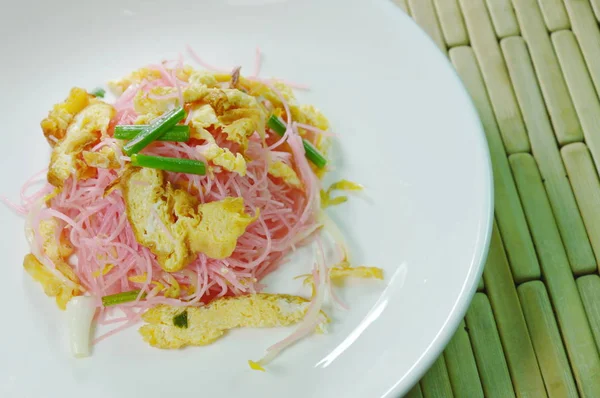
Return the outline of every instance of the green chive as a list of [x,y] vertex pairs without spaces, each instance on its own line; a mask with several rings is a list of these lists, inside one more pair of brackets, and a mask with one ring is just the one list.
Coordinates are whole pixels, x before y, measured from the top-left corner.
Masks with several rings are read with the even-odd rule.
[[[190,128],[186,125],[176,125],[171,130],[167,131],[156,140],[159,141],[187,142],[190,138]],[[124,140],[132,140],[146,128],[149,126],[145,125],[116,125],[114,132],[114,138]]]
[[173,322],[174,326],[181,328],[187,329],[188,327],[188,314],[187,310],[184,310],[183,312],[173,317]]
[[281,136],[283,136],[284,135],[287,128],[285,124],[282,122],[280,118],[275,115],[271,115],[267,123],[268,127],[275,131],[275,132]]
[[127,143],[123,148],[125,153],[130,156],[139,152],[151,143],[163,135],[167,131],[171,130],[175,125],[185,117],[185,111],[181,106],[166,113],[154,120],[151,124],[147,126],[132,140]]
[[313,164],[319,168],[324,168],[328,162],[323,155],[314,147],[312,143],[304,139],[303,140],[303,145],[305,150],[306,156]]
[[150,168],[174,172],[178,172],[182,173],[204,175],[206,171],[205,164],[201,161],[190,159],[175,158],[169,157],[153,156],[138,154],[131,155],[131,162],[134,166]]
[[[323,168],[327,163],[327,161],[323,155],[307,140],[303,139],[303,145],[305,150],[306,156],[313,164],[319,168]],[[285,133],[287,126],[276,116],[272,114],[267,123],[268,127],[275,131],[278,135],[283,136]]]
[[91,91],[90,94],[96,97],[103,98],[105,97],[106,91],[102,88],[99,87]]
[[[132,290],[134,291],[129,291],[115,294],[102,297],[102,302],[105,307],[121,304],[129,302],[136,300],[141,290]],[[146,295],[144,294],[142,297]]]

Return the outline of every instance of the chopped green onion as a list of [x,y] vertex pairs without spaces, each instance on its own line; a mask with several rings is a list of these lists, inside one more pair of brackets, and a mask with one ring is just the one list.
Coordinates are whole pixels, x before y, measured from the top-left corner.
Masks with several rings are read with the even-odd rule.
[[181,328],[188,328],[188,313],[185,309],[182,313],[178,314],[173,317],[173,322],[174,326]]
[[[307,140],[303,138],[303,144],[305,151],[306,156],[313,164],[319,168],[323,168],[327,163],[326,158]],[[275,115],[271,115],[267,123],[268,127],[275,131],[278,135],[283,136],[285,133],[287,126]]]
[[283,136],[284,135],[287,128],[287,126],[282,122],[280,118],[275,115],[271,115],[267,123],[268,127],[272,129],[274,131],[281,136]]
[[124,152],[129,156],[139,152],[151,143],[163,135],[167,131],[171,130],[175,125],[185,117],[185,111],[181,106],[166,113],[154,120],[151,124],[147,126],[132,140],[127,143],[123,148]]
[[121,304],[129,302],[136,300],[141,290],[134,290],[105,296],[102,297],[102,302],[105,307]]
[[103,98],[105,97],[106,91],[102,88],[99,87],[91,91],[90,94],[96,97]]
[[313,146],[313,144],[303,138],[303,145],[305,150],[306,156],[313,164],[319,168],[323,168],[326,166],[327,162],[326,158]]
[[[186,125],[175,125],[172,129],[167,131],[156,140],[159,141],[187,142],[190,138],[190,127]],[[124,140],[129,140],[133,139],[146,128],[149,127],[146,125],[116,125],[114,132],[114,138]]]
[[140,154],[135,154],[131,156],[131,164],[135,166],[150,168],[174,172],[178,172],[182,173],[204,175],[206,171],[205,164],[201,161],[190,159],[177,158],[157,156],[152,156]]

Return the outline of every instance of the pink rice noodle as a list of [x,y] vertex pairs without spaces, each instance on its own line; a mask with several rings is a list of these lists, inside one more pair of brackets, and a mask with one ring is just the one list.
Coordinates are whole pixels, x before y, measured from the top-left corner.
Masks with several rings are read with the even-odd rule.
[[187,45],[186,48],[192,59],[202,67],[211,71],[222,73],[229,73],[229,70],[230,72],[232,68],[228,68],[222,69],[223,68],[218,68],[206,62],[200,57],[198,55],[191,47],[192,46]]
[[337,134],[333,132],[328,131],[324,131],[320,129],[310,125],[301,123],[296,123],[297,128],[301,128],[308,131],[315,133],[319,135],[328,136],[337,136]]
[[258,361],[259,365],[263,366],[269,363],[284,350],[303,338],[313,333],[318,326],[326,320],[321,311],[321,309],[324,303],[326,290],[328,270],[321,241],[317,240],[318,247],[317,254],[317,258],[312,271],[312,274],[315,287],[315,293],[310,303],[303,319],[298,325],[292,334],[268,348],[265,356]]
[[261,51],[259,47],[257,47],[255,51],[255,58],[254,71],[251,77],[257,78],[259,76],[261,68],[262,60]]
[[[125,205],[120,190],[116,189],[105,195],[105,191],[118,177],[120,170],[98,169],[96,176],[83,180],[68,179],[59,193],[51,199],[49,209],[40,200],[55,190],[48,182],[33,193],[27,193],[47,170],[40,171],[23,185],[19,204],[10,203],[5,197],[0,199],[17,212],[27,216],[33,235],[32,252],[43,255],[39,226],[43,219],[55,218],[60,223],[55,236],[68,238],[76,259],[74,270],[87,293],[97,298],[98,307],[102,296],[139,289],[147,294],[145,298],[113,308],[101,308],[97,320],[98,324],[118,326],[95,340],[100,341],[138,322],[143,311],[160,303],[179,306],[204,305],[214,298],[258,292],[265,286],[258,281],[279,267],[287,255],[299,244],[308,242],[317,224],[319,182],[305,157],[303,146],[288,106],[280,92],[271,87],[280,98],[286,113],[287,132],[283,138],[272,137],[265,148],[257,133],[251,137],[245,154],[247,158],[247,175],[243,177],[214,166],[211,174],[204,176],[175,173],[166,173],[168,179],[174,186],[187,188],[202,204],[230,197],[243,197],[247,213],[261,212],[259,217],[238,240],[237,247],[227,259],[213,259],[201,254],[181,271],[165,276],[152,251],[138,243],[126,215]],[[132,100],[140,90],[146,92],[154,87],[177,87],[177,96],[183,102],[182,89],[188,84],[177,79],[177,71],[184,66],[180,57],[174,64],[177,70],[166,68],[167,62],[150,67],[160,71],[161,78],[130,85],[115,103],[115,124],[132,124],[137,116]],[[186,143],[156,142],[145,149],[143,153],[205,161],[201,149],[203,141]],[[305,191],[295,189],[268,174],[269,159],[281,159],[295,168],[304,184]],[[182,288],[182,299],[167,298],[156,287],[156,280],[168,288],[175,279]],[[129,159],[122,155],[117,139],[106,137],[91,150],[97,151],[107,145],[116,150],[122,165]],[[235,153],[239,151],[239,145],[229,142],[225,133],[214,132],[215,142]],[[193,59],[206,68],[223,71],[207,64],[188,48]],[[146,274],[145,282],[133,282],[129,278]],[[260,73],[260,52],[258,48],[255,74]],[[291,152],[275,150],[286,141]],[[46,257],[44,263],[54,268]],[[320,280],[317,273],[314,281]]]
[[[300,90],[307,90],[310,88],[306,85],[302,84],[280,79],[269,79],[259,78],[258,75],[260,74],[262,61],[262,54],[260,48],[256,47],[255,54],[254,73],[246,78],[266,84],[272,83],[278,81],[283,83],[292,88]],[[206,69],[211,71],[225,74],[230,72],[233,68],[220,68],[208,63],[202,58],[187,44],[186,48],[191,57],[197,64]]]

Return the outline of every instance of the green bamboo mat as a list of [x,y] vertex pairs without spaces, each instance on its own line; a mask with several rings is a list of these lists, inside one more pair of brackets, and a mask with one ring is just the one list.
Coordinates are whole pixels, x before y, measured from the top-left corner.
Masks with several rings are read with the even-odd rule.
[[490,250],[482,280],[464,320],[442,355],[406,397],[444,398],[457,397],[583,397],[600,398],[600,279],[597,260],[600,256],[600,86],[600,0],[392,0],[417,22],[447,55],[471,96],[482,121],[490,149],[495,185],[495,220]]

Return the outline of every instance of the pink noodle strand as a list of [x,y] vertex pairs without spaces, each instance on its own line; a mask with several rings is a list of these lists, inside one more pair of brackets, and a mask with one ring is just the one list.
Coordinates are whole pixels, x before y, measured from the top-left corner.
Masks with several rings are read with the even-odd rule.
[[262,62],[261,51],[259,47],[257,47],[255,51],[255,58],[254,71],[252,75],[252,77],[258,77],[260,73],[261,67]]
[[200,58],[194,50],[188,45],[187,44],[186,48],[188,52],[194,61],[204,68],[213,71],[221,73],[229,73],[229,72],[232,68],[223,69],[219,68],[216,67],[206,62],[201,58]]

